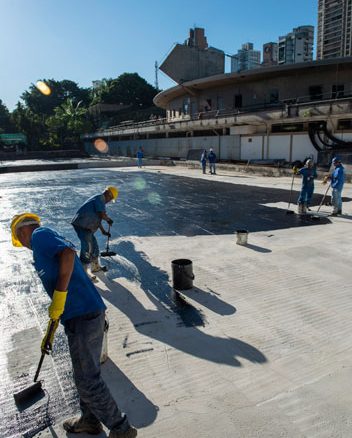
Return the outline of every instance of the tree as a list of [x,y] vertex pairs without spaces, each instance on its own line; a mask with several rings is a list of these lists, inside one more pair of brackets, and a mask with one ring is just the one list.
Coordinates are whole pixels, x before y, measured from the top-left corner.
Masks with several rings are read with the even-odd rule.
[[90,94],[89,89],[81,88],[74,82],[69,80],[55,81],[53,78],[48,80],[44,79],[42,80],[48,85],[51,90],[51,94],[48,96],[44,95],[38,90],[34,84],[30,86],[29,90],[24,92],[21,97],[24,102],[26,107],[30,109],[33,113],[45,115],[53,115],[55,109],[64,103],[67,99],[71,99],[76,104],[81,101],[86,105],[88,105],[90,101]]
[[64,103],[55,109],[53,115],[47,118],[46,123],[49,133],[49,142],[50,146],[57,146],[61,145],[68,146],[76,145],[80,143],[80,136],[82,133],[91,129],[91,125],[87,117],[87,109],[82,106],[82,101],[74,103],[72,99],[67,99]]
[[7,108],[3,103],[1,99],[0,100],[0,133],[9,133],[13,131],[14,127],[11,120],[10,113]]
[[19,102],[14,110],[11,115],[11,118],[17,132],[21,132],[26,134],[28,143],[30,149],[37,149],[40,143],[40,139],[44,140],[47,136],[47,131],[44,124],[45,122],[44,116],[36,114],[32,111]]
[[104,79],[100,87],[95,90],[95,96],[93,102],[98,103],[120,104],[121,103],[125,105],[132,105],[133,109],[146,108],[153,106],[153,98],[159,92],[152,85],[148,84],[146,80],[141,77],[136,73],[125,73],[114,79]]

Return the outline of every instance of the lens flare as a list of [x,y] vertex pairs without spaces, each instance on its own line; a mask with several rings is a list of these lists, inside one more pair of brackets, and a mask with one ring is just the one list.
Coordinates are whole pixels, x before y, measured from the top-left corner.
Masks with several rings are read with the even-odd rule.
[[51,90],[50,88],[45,82],[41,81],[37,81],[36,86],[36,87],[43,95],[48,96],[51,94]]
[[141,177],[139,177],[135,179],[134,184],[135,189],[140,190],[144,190],[146,187],[146,180]]
[[106,153],[109,151],[109,147],[105,140],[99,138],[94,141],[94,146],[98,152],[102,153]]
[[161,198],[159,194],[155,192],[150,192],[147,197],[148,201],[152,204],[160,204],[161,202]]

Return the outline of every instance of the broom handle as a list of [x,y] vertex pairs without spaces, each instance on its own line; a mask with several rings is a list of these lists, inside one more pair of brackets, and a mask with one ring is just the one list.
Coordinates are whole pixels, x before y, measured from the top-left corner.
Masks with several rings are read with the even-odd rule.
[[107,238],[106,252],[109,252],[109,246],[110,232],[111,226],[109,223],[108,228],[108,232],[109,234]]
[[34,382],[38,382],[37,381],[41,367],[42,367],[42,365],[45,355],[45,353],[42,353],[36,372],[34,379]]
[[287,209],[287,211],[290,207],[292,196],[293,185],[294,183],[295,174],[293,173],[291,185],[291,187],[289,199],[289,203]]
[[332,183],[330,183],[327,188],[325,193],[322,199],[318,208],[317,212],[319,212],[320,209],[323,203],[330,188],[331,184]]
[[[40,371],[46,354],[45,352],[42,352],[41,356],[36,372],[34,379],[34,382],[36,382],[38,378],[39,374]],[[49,330],[47,337],[47,339],[50,339],[52,333],[55,327],[55,321],[52,320],[50,325]]]

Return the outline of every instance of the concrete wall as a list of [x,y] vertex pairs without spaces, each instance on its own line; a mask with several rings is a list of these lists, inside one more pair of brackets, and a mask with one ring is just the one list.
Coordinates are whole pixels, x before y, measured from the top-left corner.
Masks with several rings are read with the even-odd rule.
[[263,146],[264,136],[241,136],[241,147],[240,160],[255,160],[264,158],[262,152]]
[[271,135],[267,138],[265,135],[249,136],[241,136],[241,151],[240,155],[242,160],[273,159],[284,159],[287,161],[303,160],[306,156],[313,155],[316,161],[317,158],[317,152],[311,143],[308,135],[304,134],[285,134],[281,135]]
[[[109,149],[109,155],[135,157],[138,149],[142,145],[145,157],[159,157],[186,158],[190,149],[206,149],[213,148],[218,157],[225,160],[240,160],[240,136],[235,135],[233,136],[217,136],[195,137],[186,137],[174,138],[156,139],[113,141],[108,141]],[[85,146],[86,151],[90,154],[102,154],[96,151],[92,143],[86,141]]]
[[[213,148],[215,152],[220,160],[240,160],[277,159],[284,159],[288,161],[303,160],[306,156],[313,155],[317,160],[317,152],[311,143],[307,134],[299,134],[273,134],[268,137],[265,135],[241,135],[189,137],[136,140],[114,141],[109,141],[109,155],[127,157],[135,157],[139,146],[143,147],[145,157],[151,157],[186,158],[190,149],[208,149]],[[103,155],[96,151],[92,143],[86,142],[84,147],[89,154],[96,154]],[[348,136],[346,132],[344,139],[352,139],[352,132]]]
[[301,160],[310,155],[313,155],[315,160],[317,160],[318,153],[312,144],[307,134],[293,134],[292,137],[292,161]]
[[266,150],[266,159],[285,159],[286,161],[290,161],[290,147],[291,135],[270,135],[268,144]]
[[224,52],[210,48],[204,50],[179,44],[177,43],[160,67],[161,70],[178,83],[182,83],[182,82],[214,75],[224,73],[225,63],[225,57]]

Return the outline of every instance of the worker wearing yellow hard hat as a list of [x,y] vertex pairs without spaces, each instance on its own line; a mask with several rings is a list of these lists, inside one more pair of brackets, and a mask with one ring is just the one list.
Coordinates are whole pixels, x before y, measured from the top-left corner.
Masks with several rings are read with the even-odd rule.
[[[101,271],[107,271],[106,267],[100,265],[99,260],[99,250],[98,243],[94,234],[99,228],[103,235],[111,237],[110,231],[113,221],[106,213],[106,204],[110,202],[115,202],[118,196],[118,189],[114,186],[109,186],[101,193],[93,196],[83,203],[76,213],[71,222],[81,243],[80,259],[86,271],[90,265],[92,274]],[[110,228],[107,230],[103,227],[102,222],[106,221]]]
[[[26,212],[14,216],[11,223],[11,232],[13,245],[17,247],[26,247],[32,250],[33,254],[34,266],[46,291],[52,300],[48,310],[49,318],[48,327],[42,341],[41,347],[42,355],[51,353],[53,346],[55,332],[60,322],[64,325],[74,372],[76,385],[80,399],[81,416],[68,419],[63,422],[63,428],[70,433],[79,433],[84,432],[95,435],[103,431],[102,423],[110,429],[109,438],[123,437],[136,438],[137,430],[130,425],[126,415],[121,412],[117,405],[101,375],[100,358],[104,333],[106,307],[99,293],[86,274],[76,254],[74,245],[55,231],[47,227],[42,226],[39,216],[33,213]],[[115,195],[111,192],[111,198]]]
[[29,212],[20,214],[14,216],[12,220],[11,225],[12,244],[16,247],[21,247],[25,246],[30,248],[29,234],[27,227],[32,226],[36,227],[40,226],[40,218],[35,214]]

